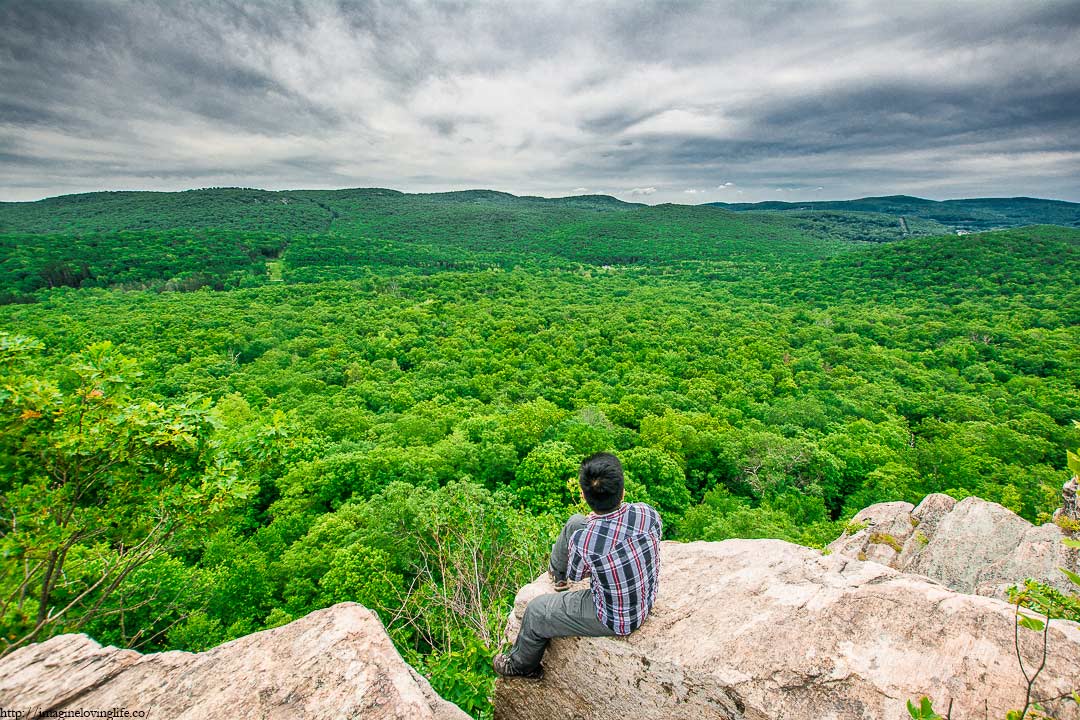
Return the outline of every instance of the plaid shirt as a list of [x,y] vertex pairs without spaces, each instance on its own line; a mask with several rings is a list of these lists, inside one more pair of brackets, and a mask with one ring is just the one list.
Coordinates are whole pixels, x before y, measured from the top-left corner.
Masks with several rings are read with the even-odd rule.
[[584,527],[574,532],[569,541],[568,576],[570,580],[581,580],[589,575],[598,619],[618,635],[628,635],[644,622],[655,600],[658,585],[659,565],[659,543],[662,531],[662,522],[656,510],[644,503],[622,504],[616,511],[602,515],[590,514]]

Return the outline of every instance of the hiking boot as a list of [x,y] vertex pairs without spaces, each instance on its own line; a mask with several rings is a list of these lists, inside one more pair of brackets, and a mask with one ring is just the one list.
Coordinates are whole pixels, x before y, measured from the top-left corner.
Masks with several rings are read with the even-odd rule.
[[502,677],[516,677],[528,680],[541,680],[543,677],[543,666],[538,666],[532,670],[526,672],[519,669],[515,666],[509,655],[505,654],[497,654],[493,660],[493,667],[496,674]]

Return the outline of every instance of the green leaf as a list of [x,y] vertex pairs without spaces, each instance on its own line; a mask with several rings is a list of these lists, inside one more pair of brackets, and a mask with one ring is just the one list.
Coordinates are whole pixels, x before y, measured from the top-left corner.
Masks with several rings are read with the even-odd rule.
[[935,712],[932,706],[932,702],[928,697],[924,696],[920,699],[919,707],[916,707],[911,700],[907,700],[907,708],[910,716],[915,720],[942,720],[940,715]]
[[1070,451],[1067,451],[1067,464],[1070,471],[1077,475],[1080,475],[1080,456]]
[[1018,624],[1022,627],[1036,631],[1042,631],[1045,625],[1044,621],[1037,618],[1027,616],[1023,616],[1018,620]]
[[1067,538],[1062,541],[1066,546],[1071,548],[1080,549],[1080,540]]
[[1065,568],[1059,568],[1069,579],[1074,585],[1080,586],[1080,575],[1069,570]]

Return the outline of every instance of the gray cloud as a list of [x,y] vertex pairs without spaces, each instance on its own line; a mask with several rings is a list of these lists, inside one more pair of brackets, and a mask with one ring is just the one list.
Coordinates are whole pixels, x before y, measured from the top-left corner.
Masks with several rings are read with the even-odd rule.
[[415,192],[485,186],[522,194],[566,195],[578,188],[651,202],[775,199],[779,187],[789,199],[908,193],[937,198],[982,195],[1032,195],[1080,200],[1080,2],[870,3],[851,1],[595,3],[226,2],[122,0],[0,0],[0,199],[15,200],[97,189],[176,189],[223,184],[283,188],[377,185]]

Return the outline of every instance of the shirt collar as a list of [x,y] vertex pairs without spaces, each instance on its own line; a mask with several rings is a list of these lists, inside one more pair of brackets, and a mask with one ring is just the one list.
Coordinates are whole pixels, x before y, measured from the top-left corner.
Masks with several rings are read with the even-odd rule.
[[591,517],[599,519],[600,518],[605,518],[613,516],[625,511],[628,507],[628,503],[622,502],[619,507],[614,510],[604,514],[599,514],[594,512],[590,513]]

